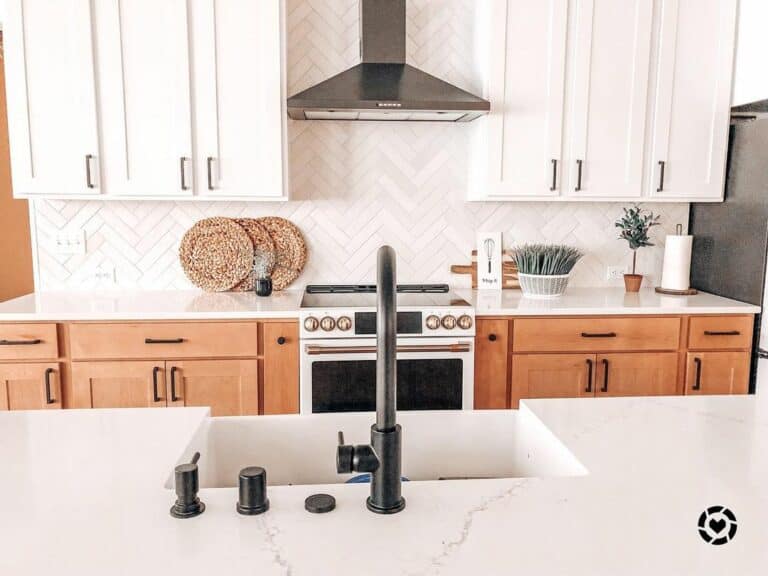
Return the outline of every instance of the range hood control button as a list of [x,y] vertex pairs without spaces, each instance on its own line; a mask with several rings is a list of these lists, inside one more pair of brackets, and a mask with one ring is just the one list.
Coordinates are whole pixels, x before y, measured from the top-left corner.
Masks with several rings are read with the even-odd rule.
[[437,330],[440,326],[440,318],[435,315],[428,315],[425,321],[426,327],[431,330]]
[[319,326],[319,322],[316,318],[312,316],[308,316],[304,321],[304,326],[305,330],[309,332],[313,332],[317,330]]
[[320,321],[320,326],[323,331],[329,332],[333,330],[336,326],[336,322],[333,318],[329,316],[324,316]]
[[456,327],[457,322],[455,317],[451,315],[447,315],[442,318],[442,325],[444,329],[450,330]]

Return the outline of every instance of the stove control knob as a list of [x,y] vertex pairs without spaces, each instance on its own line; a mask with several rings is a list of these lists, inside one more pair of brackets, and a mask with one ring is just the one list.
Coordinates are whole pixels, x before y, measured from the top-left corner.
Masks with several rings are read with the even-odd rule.
[[328,316],[324,316],[320,321],[320,326],[323,331],[329,332],[333,330],[336,326],[336,322],[333,317]]
[[319,322],[316,318],[312,316],[307,316],[304,321],[304,327],[307,332],[313,332],[317,330],[319,326]]
[[352,323],[351,319],[347,316],[341,316],[336,322],[336,327],[342,331],[347,331],[351,329]]
[[456,327],[456,322],[457,322],[455,317],[451,315],[447,315],[442,318],[442,325],[444,329],[450,330]]
[[425,321],[426,327],[431,330],[437,330],[440,326],[440,318],[435,315],[428,315]]
[[458,318],[457,323],[460,328],[466,330],[471,328],[473,324],[473,321],[470,315],[463,315]]

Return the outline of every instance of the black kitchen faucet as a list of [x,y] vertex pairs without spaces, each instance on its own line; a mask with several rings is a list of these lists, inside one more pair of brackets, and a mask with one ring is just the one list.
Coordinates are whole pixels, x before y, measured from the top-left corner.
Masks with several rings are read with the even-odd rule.
[[402,434],[401,427],[396,422],[396,350],[397,346],[396,323],[396,253],[390,246],[383,246],[378,250],[377,288],[377,305],[376,420],[371,429],[371,443],[367,445],[344,445],[343,432],[339,432],[339,444],[337,452],[337,469],[338,473],[371,472],[371,493],[366,502],[368,509],[375,513],[386,514],[397,513],[405,508],[405,500],[401,495]]

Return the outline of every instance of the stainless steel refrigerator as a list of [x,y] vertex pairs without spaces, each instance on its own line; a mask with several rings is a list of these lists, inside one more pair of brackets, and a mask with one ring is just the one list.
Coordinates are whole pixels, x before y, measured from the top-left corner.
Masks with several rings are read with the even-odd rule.
[[[757,305],[764,306],[766,301],[766,273],[768,253],[768,99],[732,108],[725,193],[725,202],[715,204],[691,203],[689,230],[694,236],[691,281],[693,287],[712,293]],[[763,380],[768,381],[768,313],[756,317],[754,353],[751,372],[750,393],[755,391],[756,382]]]

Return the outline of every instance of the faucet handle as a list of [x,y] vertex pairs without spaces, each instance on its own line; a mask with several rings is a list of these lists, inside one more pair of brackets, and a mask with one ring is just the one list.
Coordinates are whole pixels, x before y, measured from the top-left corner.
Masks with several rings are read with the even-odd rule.
[[344,436],[342,431],[338,431],[338,435],[339,445],[337,449],[337,472],[341,474],[356,472],[373,472],[377,470],[380,464],[378,457],[371,445],[348,445],[344,443]]
[[352,473],[354,470],[353,462],[354,458],[354,446],[344,444],[344,435],[343,431],[338,431],[338,444],[336,462],[338,474]]

